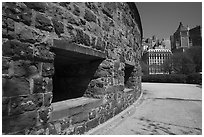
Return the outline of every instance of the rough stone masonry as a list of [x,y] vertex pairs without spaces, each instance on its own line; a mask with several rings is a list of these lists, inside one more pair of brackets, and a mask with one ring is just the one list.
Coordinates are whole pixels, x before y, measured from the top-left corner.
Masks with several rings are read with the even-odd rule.
[[120,3],[65,2],[3,2],[2,7],[2,89],[2,134],[82,134],[113,117],[133,103],[139,96],[141,92],[141,68],[139,62],[141,55],[141,49],[142,27],[138,11],[134,3]]

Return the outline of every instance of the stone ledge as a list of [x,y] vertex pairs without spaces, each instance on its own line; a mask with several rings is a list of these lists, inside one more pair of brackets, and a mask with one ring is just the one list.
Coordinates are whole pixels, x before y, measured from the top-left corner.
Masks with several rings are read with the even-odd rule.
[[86,47],[82,46],[79,46],[81,45],[75,43],[71,43],[65,40],[59,40],[55,39],[54,41],[53,39],[54,45],[53,43],[54,47],[52,47],[52,49],[55,53],[60,55],[63,56],[67,56],[71,57],[69,56],[76,58],[80,58],[86,60],[104,59],[106,58],[106,54],[107,53],[103,52]]
[[90,98],[84,97],[79,97],[81,98],[71,99],[54,103],[52,103],[53,111],[51,115],[50,121],[53,121],[58,120],[63,118],[72,116],[76,114],[90,110],[99,106],[103,103],[103,100],[101,99]]

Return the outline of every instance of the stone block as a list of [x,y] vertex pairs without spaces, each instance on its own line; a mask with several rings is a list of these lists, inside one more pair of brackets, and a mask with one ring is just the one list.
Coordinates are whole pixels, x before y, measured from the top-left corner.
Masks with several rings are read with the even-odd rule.
[[52,20],[54,27],[54,31],[55,29],[56,34],[61,35],[59,34],[64,33],[64,24],[55,18],[52,19]]
[[85,2],[85,5],[95,13],[98,13],[98,9],[99,10],[95,3],[93,2]]
[[32,111],[36,109],[37,107],[41,107],[42,105],[43,96],[39,94],[37,95],[35,95],[31,96],[33,95],[22,96],[12,97],[10,103],[9,108],[10,110],[9,115],[18,115],[23,113],[27,111]]
[[43,14],[37,12],[36,15],[35,24],[36,28],[38,28],[42,30],[50,31],[50,33],[53,29],[53,27],[51,23],[51,20]]
[[90,36],[82,31],[81,29],[76,29],[77,34],[76,35],[76,43],[83,44],[86,46],[90,46]]
[[86,123],[86,132],[95,127],[99,125],[99,118],[96,118],[91,120],[87,122]]
[[85,124],[80,125],[76,126],[74,130],[76,131],[74,131],[76,135],[80,135],[84,134],[85,130]]
[[32,78],[33,82],[33,88],[32,93],[45,93],[46,92],[45,87],[46,84],[44,80],[43,81],[43,77],[34,77]]
[[102,114],[99,119],[99,124],[101,124],[105,122],[106,121],[104,115],[105,114]]
[[7,42],[3,43],[2,48],[2,55],[4,56],[16,58],[32,58],[33,56],[33,46],[29,44],[22,43],[18,41],[14,40],[8,40]]
[[60,122],[61,124],[61,129],[62,131],[68,128],[69,128],[70,124],[70,118],[65,118]]
[[78,26],[79,26],[80,22],[78,18],[77,18],[73,15],[70,13],[66,13],[65,16],[66,14],[65,18],[66,17],[68,23]]
[[53,76],[54,74],[54,63],[43,63],[42,66],[42,76],[46,77],[49,76]]
[[46,9],[48,9],[47,5],[48,7],[47,3],[43,2],[24,2],[24,4],[28,7],[37,11],[44,12],[45,12]]
[[94,119],[96,116],[96,110],[91,110],[93,111],[89,112],[89,120]]
[[26,79],[22,78],[16,78],[14,77],[10,79],[3,79],[5,80],[3,85],[2,86],[3,90],[3,94],[2,95],[6,97],[16,96],[21,95],[25,95],[30,94],[30,88],[29,83]]
[[106,46],[105,41],[102,40],[101,37],[98,37],[97,42],[94,48],[96,48],[98,50],[104,51]]
[[2,116],[8,116],[9,103],[10,99],[6,97],[3,97],[2,100]]
[[35,126],[37,118],[37,112],[35,111],[31,111],[20,115],[11,117],[6,117],[2,118],[2,132],[7,134],[13,132],[24,130],[24,129],[29,128]]
[[84,19],[85,19],[90,22],[95,22],[96,23],[97,22],[97,18],[95,14],[94,16],[94,12],[93,14],[92,11],[85,9],[85,14]]
[[49,134],[50,135],[57,135],[57,132],[55,128],[54,124],[50,123],[48,124]]
[[38,111],[38,122],[39,122],[43,125],[45,125],[48,121],[50,117],[52,109],[50,108],[52,107],[41,107]]
[[44,93],[44,101],[43,105],[46,106],[50,106],[52,102],[53,95],[52,92],[47,92],[49,93]]
[[32,10],[28,9],[24,9],[26,10],[22,11],[21,16],[20,14],[21,21],[25,24],[30,26],[32,22]]
[[36,61],[47,62],[53,63],[52,62],[54,61],[54,57],[56,55],[52,52],[50,52],[49,47],[45,46],[47,45],[40,44],[36,44],[34,48],[34,57]]
[[74,3],[73,8],[74,6],[73,14],[77,16],[81,15],[80,14],[80,8],[76,5]]
[[89,116],[88,117],[88,112],[82,112],[77,114],[76,114],[71,117],[71,124],[73,125],[77,123],[86,122],[87,121]]

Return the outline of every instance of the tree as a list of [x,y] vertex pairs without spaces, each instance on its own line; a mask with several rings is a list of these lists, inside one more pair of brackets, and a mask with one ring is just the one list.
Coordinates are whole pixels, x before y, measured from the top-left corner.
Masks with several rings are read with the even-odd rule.
[[173,71],[179,74],[185,74],[194,73],[195,71],[195,65],[192,59],[193,58],[191,58],[185,53],[176,53],[172,56],[173,70]]
[[186,51],[186,53],[193,61],[195,65],[195,71],[197,72],[201,72],[202,70],[202,47],[200,46],[194,46],[190,48]]
[[195,65],[191,57],[186,53],[175,53],[170,57],[172,58],[165,60],[162,66],[162,67],[164,71],[164,72],[168,72],[170,75],[173,71],[173,73],[180,74],[187,74],[194,73],[195,71]]

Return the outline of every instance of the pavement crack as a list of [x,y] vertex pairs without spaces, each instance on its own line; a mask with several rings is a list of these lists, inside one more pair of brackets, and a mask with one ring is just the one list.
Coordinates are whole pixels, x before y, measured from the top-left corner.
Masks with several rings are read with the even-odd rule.
[[[139,118],[134,117],[134,119],[139,119],[137,120],[149,122],[150,124],[151,126],[151,124],[154,125],[156,124],[152,124],[154,123],[152,122],[159,123],[167,125],[175,126],[185,128],[193,129],[197,130],[202,131],[202,129],[198,128],[191,127],[179,125],[174,124],[170,123],[162,122],[160,121],[150,120],[143,117]],[[151,122],[152,123],[150,123],[150,122]]]

